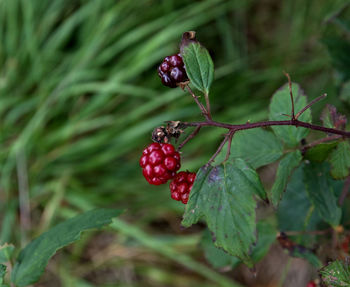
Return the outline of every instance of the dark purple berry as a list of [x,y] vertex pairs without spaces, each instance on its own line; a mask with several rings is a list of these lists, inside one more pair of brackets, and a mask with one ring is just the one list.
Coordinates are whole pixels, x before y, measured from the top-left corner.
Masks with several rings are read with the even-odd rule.
[[168,72],[168,71],[170,68],[170,66],[168,62],[163,62],[160,66],[161,71],[164,72]]
[[176,81],[177,82],[182,82],[184,79],[184,73],[177,67],[176,67],[172,69],[170,73],[170,77]]
[[169,74],[165,73],[161,76],[162,83],[166,86],[174,88],[176,87],[176,82],[171,79],[170,76],[167,75]]
[[170,56],[169,62],[171,66],[176,67],[178,67],[183,66],[183,62],[181,56],[177,55],[174,55]]
[[177,84],[185,81],[188,80],[188,79],[182,58],[180,54],[176,54],[174,55],[168,56],[164,58],[163,62],[161,64],[158,68],[158,74],[161,79],[163,84],[166,86],[173,88],[177,87]]

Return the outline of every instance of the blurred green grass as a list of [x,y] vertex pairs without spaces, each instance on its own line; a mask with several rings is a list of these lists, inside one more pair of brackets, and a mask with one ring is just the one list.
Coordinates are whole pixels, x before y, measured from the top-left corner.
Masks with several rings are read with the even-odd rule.
[[[0,0],[0,185],[1,242],[22,243],[68,216],[97,206],[126,208],[124,219],[139,231],[141,255],[133,257],[117,257],[93,268],[99,270],[107,266],[113,270],[125,270],[116,275],[118,284],[95,283],[93,278],[83,279],[84,269],[92,268],[83,259],[93,234],[70,250],[58,255],[47,273],[63,286],[212,286],[195,267],[201,256],[197,250],[198,236],[179,229],[183,205],[170,200],[168,187],[151,187],[144,181],[138,163],[140,152],[150,141],[150,132],[167,120],[200,120],[200,114],[188,95],[178,89],[168,89],[162,86],[155,70],[162,58],[177,51],[180,38],[184,31],[196,30],[199,40],[207,46],[213,56],[216,72],[211,97],[215,120],[235,123],[266,119],[269,99],[274,91],[285,82],[282,70],[288,71],[295,82],[300,82],[311,100],[326,91],[330,102],[336,102],[336,87],[333,81],[331,64],[326,50],[319,40],[323,19],[346,2],[339,0],[240,1],[236,0],[171,1],[141,0],[137,1],[87,0],[44,0]],[[219,142],[222,131],[207,129],[183,149],[183,169],[195,170],[207,161]],[[192,263],[192,273],[187,273],[170,259],[160,244],[158,251],[150,249],[142,238],[153,238],[159,243],[167,240],[158,234],[167,233],[174,244],[172,252],[182,253]],[[18,210],[20,203],[25,206],[29,201],[32,227],[27,230],[12,227],[19,223]],[[130,234],[118,235],[114,241],[127,251]],[[147,262],[142,259],[142,251],[154,257],[155,261]],[[321,109],[315,106],[316,116]],[[160,222],[166,223],[165,232]],[[188,237],[190,243],[182,241]]]

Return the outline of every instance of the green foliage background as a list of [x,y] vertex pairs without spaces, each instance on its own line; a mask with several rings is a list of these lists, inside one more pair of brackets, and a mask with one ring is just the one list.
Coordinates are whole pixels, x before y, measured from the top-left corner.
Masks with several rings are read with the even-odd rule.
[[[72,248],[59,253],[50,264],[41,286],[210,286],[213,279],[220,286],[228,286],[227,279],[197,263],[204,258],[198,247],[200,235],[195,228],[183,230],[180,226],[184,206],[170,199],[168,187],[149,186],[143,178],[138,163],[141,151],[149,142],[152,129],[167,120],[200,120],[200,114],[188,95],[178,89],[169,89],[162,86],[156,72],[157,66],[165,55],[176,53],[182,32],[196,29],[198,39],[209,49],[215,65],[215,79],[212,86],[211,97],[213,113],[216,120],[234,123],[267,119],[269,100],[275,90],[286,81],[282,71],[288,71],[295,82],[300,83],[311,100],[325,92],[329,94],[327,101],[337,106],[337,77],[333,72],[329,55],[320,38],[324,18],[348,1],[334,0],[267,0],[261,1],[205,0],[201,1],[111,0],[0,0],[0,243],[9,242],[22,245],[54,224],[77,213],[97,207],[114,207],[126,209],[123,219],[102,236],[88,235]],[[196,170],[208,160],[221,138],[221,130],[207,129],[183,149],[183,169]],[[31,226],[28,230],[19,227],[18,207],[21,200],[24,206],[30,202]],[[314,108],[314,116],[319,114],[322,104]]]

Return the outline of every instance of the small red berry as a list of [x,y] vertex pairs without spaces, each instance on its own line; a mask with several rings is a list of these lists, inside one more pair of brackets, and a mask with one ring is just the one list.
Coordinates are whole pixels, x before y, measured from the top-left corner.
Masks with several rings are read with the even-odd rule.
[[307,287],[317,287],[316,283],[314,281],[310,281],[307,285]]
[[175,200],[180,201],[182,201],[182,203],[187,204],[189,198],[189,194],[192,188],[196,175],[196,173],[186,172],[182,171],[177,174],[170,184],[171,197]]
[[172,171],[177,170],[179,169],[178,162],[179,161],[174,158],[170,156],[169,156],[165,158],[164,163],[164,164],[167,169]]
[[187,204],[189,197],[189,192],[181,195],[181,199],[182,203]]
[[174,155],[176,151],[173,145],[169,144],[163,144],[161,147],[162,150],[165,155]]
[[175,150],[174,146],[170,144],[156,143],[152,143],[146,148],[144,150],[140,159],[139,163],[143,170],[143,174],[147,181],[151,184],[158,185],[166,183],[170,179],[174,178],[181,165],[180,162],[180,154]]
[[166,57],[158,68],[158,74],[161,79],[162,83],[166,86],[173,88],[176,88],[178,83],[186,81],[188,79],[185,68],[182,58],[180,54],[176,54],[171,56]]
[[341,248],[345,253],[349,253],[349,252],[350,236],[346,236],[344,240],[341,243]]

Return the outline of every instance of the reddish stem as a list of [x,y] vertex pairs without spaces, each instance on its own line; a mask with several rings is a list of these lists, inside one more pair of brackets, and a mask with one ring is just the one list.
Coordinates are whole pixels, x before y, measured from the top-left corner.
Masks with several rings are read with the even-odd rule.
[[302,152],[304,153],[309,149],[322,143],[326,143],[327,142],[336,140],[342,138],[342,136],[340,135],[333,135],[328,137],[322,138],[320,139],[310,143],[302,147]]
[[208,166],[214,161],[217,156],[221,151],[227,141],[229,140],[231,133],[230,133],[226,135],[224,139],[221,143],[217,150],[214,154],[210,159],[206,165],[207,166]]
[[202,113],[206,119],[206,120],[211,121],[211,117],[208,113],[208,112],[203,105],[203,104],[200,103],[197,96],[196,96],[192,90],[189,86],[190,85],[186,85],[186,88],[193,98],[200,109]]
[[262,127],[275,126],[291,126],[302,127],[327,133],[340,135],[344,137],[350,138],[350,133],[342,130],[338,130],[333,128],[329,128],[312,124],[305,122],[300,121],[296,119],[295,120],[291,120],[281,121],[266,121],[253,123],[239,124],[237,125],[217,122],[215,121],[193,122],[186,122],[182,124],[189,126],[199,126],[203,127],[210,126],[223,128],[231,130],[235,132],[236,131],[249,129]]
[[308,104],[301,110],[295,115],[295,119],[298,119],[301,114],[303,113],[313,105],[319,101],[323,99],[328,95],[326,94],[324,94],[320,96],[313,100]]
[[296,120],[297,118],[295,117],[294,110],[294,102],[292,90],[292,84],[290,76],[288,73],[284,72],[284,73],[288,80],[290,94],[292,109],[291,113],[293,114],[291,116],[292,120]]
[[209,96],[206,92],[204,95],[205,97],[206,105],[207,115],[210,120],[212,119],[211,114],[211,110],[210,105]]
[[234,133],[234,132],[231,131],[229,134],[228,141],[228,146],[226,156],[224,161],[227,161],[229,159],[231,148],[232,141]]

